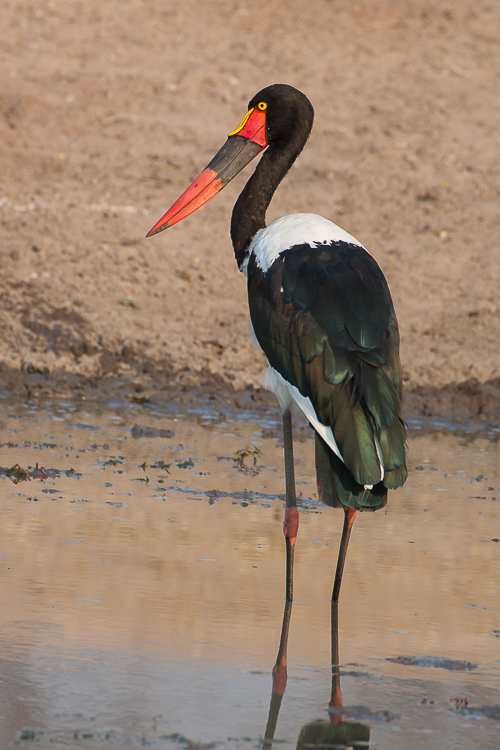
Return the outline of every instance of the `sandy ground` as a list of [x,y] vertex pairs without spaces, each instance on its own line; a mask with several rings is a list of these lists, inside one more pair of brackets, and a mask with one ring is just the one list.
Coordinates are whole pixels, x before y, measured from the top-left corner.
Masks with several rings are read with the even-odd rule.
[[500,5],[490,0],[353,2],[349,0],[165,1],[3,0],[1,12],[0,67],[0,149],[1,292],[0,387],[19,395],[99,398],[114,392],[136,399],[200,392],[246,405],[264,398],[258,389],[265,366],[264,357],[249,344],[245,280],[236,269],[228,234],[230,211],[248,170],[204,209],[157,238],[144,240],[145,233],[211,158],[244,115],[249,98],[264,85],[284,81],[306,92],[316,108],[316,122],[308,146],[277,193],[268,214],[269,220],[296,211],[318,212],[346,228],[374,254],[388,277],[400,323],[407,412],[500,420],[499,281]]

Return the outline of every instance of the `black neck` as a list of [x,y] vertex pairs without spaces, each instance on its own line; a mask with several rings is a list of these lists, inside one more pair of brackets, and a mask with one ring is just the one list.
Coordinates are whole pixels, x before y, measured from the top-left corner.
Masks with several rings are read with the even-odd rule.
[[252,176],[248,181],[237,200],[232,213],[231,226],[231,237],[238,266],[241,270],[251,240],[258,231],[266,226],[266,212],[276,189],[302,150],[310,131],[310,127],[307,133],[295,133],[296,137],[284,144],[276,143],[270,145],[264,153]]

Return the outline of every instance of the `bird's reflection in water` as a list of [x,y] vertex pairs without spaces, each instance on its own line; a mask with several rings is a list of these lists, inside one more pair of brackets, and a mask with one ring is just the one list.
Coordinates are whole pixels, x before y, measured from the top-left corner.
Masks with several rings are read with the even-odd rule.
[[[319,720],[306,724],[301,730],[297,743],[297,748],[327,748],[331,750],[341,750],[348,748],[359,750],[368,748],[370,737],[370,727],[359,722],[342,720],[343,704],[340,686],[339,646],[338,641],[338,602],[331,602],[331,644],[332,686],[329,707],[329,720]],[[292,606],[292,602],[286,600],[279,648],[276,663],[273,669],[273,683],[269,715],[263,745],[264,750],[270,750],[272,746],[280,708],[287,681],[287,665],[286,658],[288,637]]]

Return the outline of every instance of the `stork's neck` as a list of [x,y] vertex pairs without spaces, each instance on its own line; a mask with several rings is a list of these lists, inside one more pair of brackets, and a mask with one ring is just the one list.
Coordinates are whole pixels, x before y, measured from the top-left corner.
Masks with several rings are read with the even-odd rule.
[[245,186],[237,200],[232,213],[231,226],[231,237],[238,266],[241,271],[247,255],[250,242],[256,233],[266,226],[266,212],[276,189],[300,153],[310,133],[306,133],[305,137],[297,138],[283,147],[270,145],[263,155],[253,174]]

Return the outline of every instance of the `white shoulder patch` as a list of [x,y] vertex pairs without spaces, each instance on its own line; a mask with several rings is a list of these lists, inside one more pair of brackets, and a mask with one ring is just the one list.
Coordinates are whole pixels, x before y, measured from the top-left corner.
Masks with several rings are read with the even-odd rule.
[[249,246],[249,254],[253,253],[259,267],[266,272],[281,253],[296,245],[307,244],[314,247],[326,242],[341,241],[363,247],[359,241],[332,222],[316,214],[291,214],[278,219],[269,226],[258,231]]

